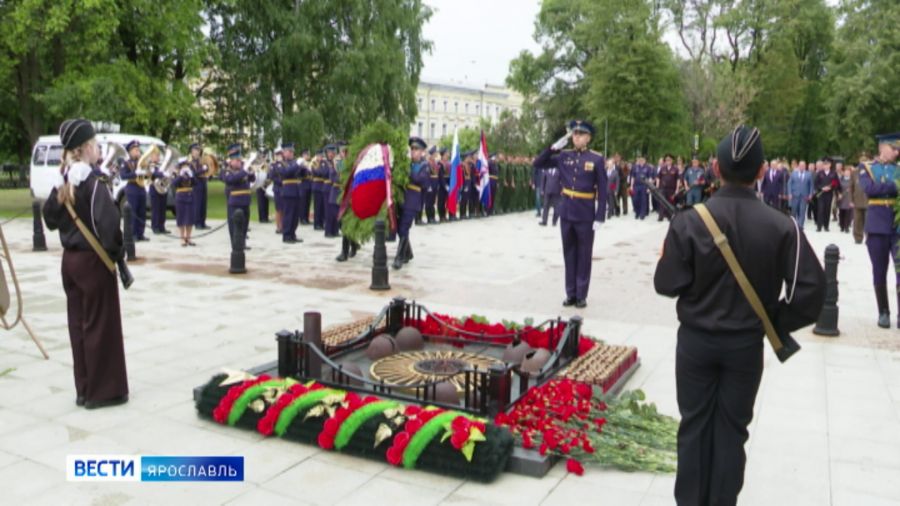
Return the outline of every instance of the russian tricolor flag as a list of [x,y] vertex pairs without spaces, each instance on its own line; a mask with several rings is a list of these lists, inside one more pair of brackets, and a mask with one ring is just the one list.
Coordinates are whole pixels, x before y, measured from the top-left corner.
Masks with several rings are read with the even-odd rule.
[[350,197],[352,210],[360,220],[374,216],[378,213],[389,194],[390,154],[389,148],[380,144],[373,144],[366,147],[358,159],[350,186]]
[[480,199],[483,209],[488,211],[492,206],[492,197],[490,189],[490,179],[488,157],[488,150],[486,142],[486,138],[483,129],[481,135],[481,141],[478,155],[477,166],[477,171],[479,175],[479,181],[477,186],[479,191]]
[[451,162],[448,191],[447,206],[447,211],[454,216],[457,212],[460,191],[463,181],[458,136],[458,129],[454,131],[454,139],[451,154]]

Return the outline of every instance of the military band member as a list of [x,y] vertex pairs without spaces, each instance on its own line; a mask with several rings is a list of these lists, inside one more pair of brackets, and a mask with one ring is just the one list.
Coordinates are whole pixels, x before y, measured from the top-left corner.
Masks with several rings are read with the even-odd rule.
[[[246,171],[243,166],[243,162],[241,158],[241,144],[233,144],[227,149],[228,163],[228,170],[224,171],[223,179],[226,185],[227,205],[227,220],[230,237],[234,237],[236,233],[241,233],[246,237],[250,203],[251,199],[250,185],[255,179],[255,175]],[[244,226],[243,230],[236,230],[233,221],[233,215],[239,208],[245,215]],[[248,250],[252,248],[248,246],[244,247]]]
[[141,154],[140,142],[133,140],[127,144],[125,148],[130,158],[119,165],[119,178],[127,182],[125,193],[126,198],[132,210],[132,230],[135,241],[148,241],[144,234],[145,229],[147,192],[145,188],[145,181],[148,175],[145,169],[139,168],[137,164]]
[[281,196],[282,210],[282,234],[284,243],[293,244],[303,241],[296,236],[296,231],[299,223],[300,209],[300,198],[301,170],[294,158],[294,143],[284,143],[281,145],[283,161],[276,169],[279,178],[282,184]]
[[447,203],[450,164],[449,161],[449,150],[443,147],[439,149],[439,159],[436,165],[437,169],[437,213],[441,223],[445,222],[447,217],[447,211],[446,207]]
[[[591,123],[581,120],[572,120],[568,126],[568,133],[540,154],[533,162],[533,166],[539,169],[558,168],[562,185],[562,200],[560,204],[561,231],[565,269],[566,298],[563,302],[564,306],[586,307],[586,300],[590,283],[593,244],[595,232],[606,219],[607,192],[608,188],[604,157],[600,153],[587,149],[595,130]],[[564,149],[571,137],[575,149]]]
[[900,147],[900,132],[877,136],[879,156],[870,164],[864,164],[859,176],[859,183],[868,198],[868,207],[865,227],[866,241],[872,267],[874,287],[879,314],[878,326],[882,328],[890,328],[890,312],[887,286],[888,266],[893,258],[896,275],[896,294],[898,305],[897,327],[900,328],[900,270],[897,265],[898,257],[898,230],[895,222],[894,207],[898,197],[897,180],[899,175],[896,161]]
[[299,221],[301,225],[310,225],[309,217],[311,198],[311,176],[310,165],[311,161],[309,148],[301,150],[301,158],[298,162],[300,169],[300,193],[299,204],[300,208]]
[[267,186],[272,183],[268,179],[268,174],[267,172],[266,183],[255,190],[259,224],[260,223],[269,223],[269,198],[266,192]]
[[398,230],[399,242],[396,255],[393,264],[393,269],[399,269],[413,258],[413,254],[410,243],[409,234],[417,213],[421,206],[422,192],[423,186],[429,183],[428,162],[424,159],[426,144],[420,137],[411,137],[408,143],[410,150],[410,156],[411,164],[408,184],[406,188]]
[[274,152],[274,162],[271,164],[267,173],[267,179],[272,180],[273,196],[275,207],[275,214],[276,234],[283,234],[283,208],[282,193],[283,185],[280,174],[280,169],[283,165],[283,153],[280,148]]
[[316,154],[316,158],[313,163],[311,169],[311,186],[313,201],[313,220],[314,230],[324,230],[325,216],[325,183],[327,179],[327,167],[323,165],[325,154],[324,149],[319,149]]
[[[50,193],[43,207],[43,216],[49,230],[58,229],[63,250],[61,266],[62,284],[66,294],[68,327],[73,359],[76,405],[90,409],[127,403],[129,393],[125,360],[119,297],[115,269],[107,265],[123,258],[124,252],[119,211],[110,193],[89,165],[97,160],[99,154],[91,122],[81,119],[63,121],[59,134],[64,149],[62,168],[65,177]],[[69,212],[68,205],[93,238],[94,243],[84,235]]]
[[643,220],[649,215],[649,191],[646,183],[652,179],[653,169],[646,162],[646,157],[639,156],[636,163],[632,167],[630,175],[630,187],[636,219]]
[[183,161],[178,164],[177,170],[177,174],[171,183],[175,190],[176,221],[182,241],[182,246],[197,246],[191,240],[192,229],[195,221],[194,216],[195,207],[193,201],[194,197],[193,192],[197,184],[197,179],[193,172],[189,161]]
[[[681,417],[677,441],[678,463],[674,495],[678,505],[736,504],[743,482],[746,457],[744,447],[763,370],[763,325],[739,287],[726,262],[695,206],[673,218],[654,277],[655,290],[661,295],[678,298],[676,309],[679,322],[675,366],[677,399]],[[781,337],[814,322],[819,317],[824,299],[825,279],[821,265],[805,237],[790,218],[760,201],[754,193],[755,181],[763,176],[764,149],[757,130],[739,126],[718,145],[718,169],[726,184],[706,203],[706,208],[728,241],[737,260]],[[784,286],[788,295],[779,301]]]
[[193,189],[194,213],[194,226],[199,230],[209,229],[206,223],[208,199],[208,191],[209,167],[201,163],[202,147],[198,142],[190,145],[191,168],[196,178],[196,184]]
[[165,177],[160,164],[158,151],[154,151],[150,157],[148,170],[151,172],[151,183],[148,189],[150,198],[151,214],[151,229],[154,234],[159,234],[170,233],[165,228],[166,215],[168,194],[158,192],[156,187],[152,182]]

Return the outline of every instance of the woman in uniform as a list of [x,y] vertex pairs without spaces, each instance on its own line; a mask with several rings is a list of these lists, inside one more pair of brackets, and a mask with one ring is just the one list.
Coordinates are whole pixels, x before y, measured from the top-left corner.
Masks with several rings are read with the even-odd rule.
[[118,290],[114,261],[123,255],[123,241],[118,210],[107,187],[99,180],[90,165],[98,159],[98,150],[91,122],[81,119],[63,121],[59,133],[64,149],[63,176],[44,204],[43,214],[49,230],[58,230],[64,251],[62,258],[62,280],[67,299],[67,312],[76,390],[76,404],[91,409],[122,404],[128,401],[128,389]]
[[176,221],[182,241],[182,247],[191,246],[197,246],[191,240],[192,229],[195,218],[194,212],[195,208],[194,204],[193,187],[197,185],[197,179],[190,166],[190,161],[183,161],[178,164],[178,175],[174,178],[173,183],[176,193],[175,197],[176,213]]

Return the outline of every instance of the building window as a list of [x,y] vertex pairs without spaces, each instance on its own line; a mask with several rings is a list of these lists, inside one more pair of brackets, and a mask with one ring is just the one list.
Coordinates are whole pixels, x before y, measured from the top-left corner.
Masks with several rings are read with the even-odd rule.
[[442,125],[442,137],[447,135],[447,124],[445,123],[443,124]]
[[459,111],[458,102],[454,102],[454,104],[455,112],[458,113]]
[[448,111],[448,104],[447,100],[444,100],[443,103],[443,111],[446,112]]
[[435,123],[431,123],[430,126],[430,139],[435,139],[436,129]]
[[480,105],[475,105],[476,115],[480,115]]
[[433,98],[431,101],[431,111],[435,111],[436,109],[435,105],[435,101]]
[[465,103],[465,114],[469,114],[469,103]]
[[421,137],[422,136],[423,128],[423,124],[422,122],[418,122],[417,136]]
[[491,106],[489,105],[487,105],[486,109],[486,113],[489,117],[491,114]]

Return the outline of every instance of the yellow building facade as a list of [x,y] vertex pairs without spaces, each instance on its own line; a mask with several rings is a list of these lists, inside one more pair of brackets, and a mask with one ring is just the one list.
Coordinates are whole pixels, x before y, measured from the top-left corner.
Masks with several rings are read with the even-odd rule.
[[432,82],[420,82],[417,91],[417,117],[410,127],[410,135],[422,137],[429,145],[435,145],[444,135],[452,135],[455,128],[478,127],[482,118],[494,122],[498,121],[503,111],[508,111],[517,116],[522,111],[523,97],[516,92],[501,86],[487,85],[483,88],[470,87]]

